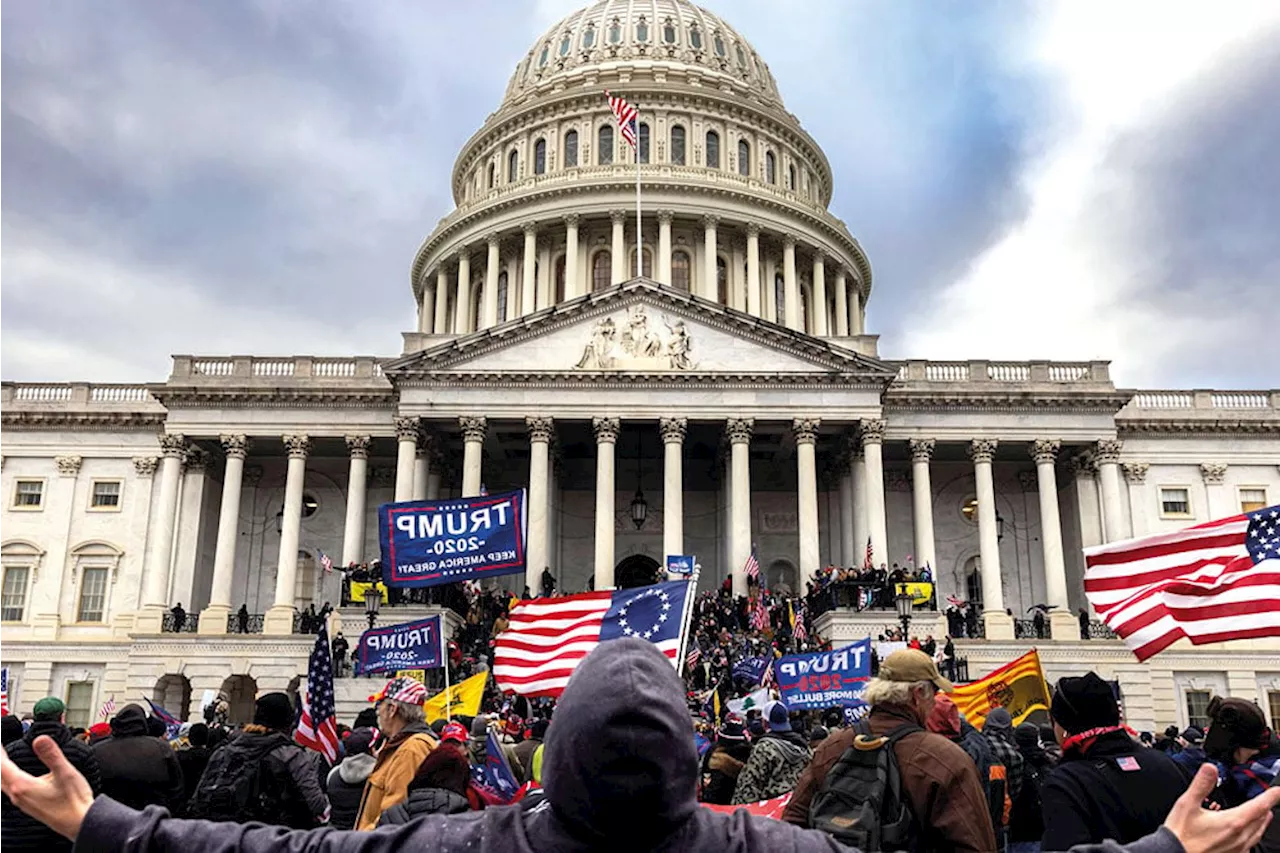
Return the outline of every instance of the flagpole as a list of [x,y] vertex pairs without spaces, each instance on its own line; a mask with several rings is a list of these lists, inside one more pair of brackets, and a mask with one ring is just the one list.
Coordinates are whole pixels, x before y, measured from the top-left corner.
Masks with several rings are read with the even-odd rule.
[[636,122],[636,144],[634,150],[636,165],[636,237],[637,277],[643,276],[642,234],[641,223],[641,172],[639,122],[639,114],[637,105]]
[[690,629],[694,601],[697,594],[697,584],[699,573],[696,563],[690,578],[682,615],[681,637],[677,659],[677,674],[685,669],[685,657]]
[[440,633],[441,657],[444,669],[445,683],[445,718],[447,722],[451,720],[450,673],[449,669],[448,648],[443,634],[444,620],[441,615],[441,627],[442,629]]

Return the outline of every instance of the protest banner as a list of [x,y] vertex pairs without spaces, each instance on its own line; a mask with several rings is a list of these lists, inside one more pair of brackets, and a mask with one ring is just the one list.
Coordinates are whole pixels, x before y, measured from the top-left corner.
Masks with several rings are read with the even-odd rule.
[[862,704],[861,694],[870,673],[870,640],[866,639],[831,651],[784,656],[775,662],[775,677],[782,699],[790,709],[820,709],[850,705],[855,706]]
[[437,615],[426,619],[367,630],[360,637],[353,660],[355,675],[411,669],[428,669],[442,666],[441,641],[441,617]]
[[426,677],[426,669],[402,669],[395,672],[395,677],[399,678],[403,677],[418,681],[420,683],[425,685]]
[[959,710],[973,726],[981,730],[992,707],[1003,707],[1008,710],[1015,726],[1027,720],[1029,716],[1038,711],[1047,714],[1050,700],[1037,650],[1033,650],[979,680],[956,686],[952,698]]
[[742,809],[753,815],[777,820],[781,820],[787,806],[792,796],[791,791],[776,798],[749,804],[735,805],[722,805],[706,803],[699,803],[704,807],[721,813],[730,814],[737,810]]
[[516,491],[434,501],[412,501],[383,504],[378,510],[380,542],[385,581],[392,587],[423,587],[525,572],[526,561],[525,491]]

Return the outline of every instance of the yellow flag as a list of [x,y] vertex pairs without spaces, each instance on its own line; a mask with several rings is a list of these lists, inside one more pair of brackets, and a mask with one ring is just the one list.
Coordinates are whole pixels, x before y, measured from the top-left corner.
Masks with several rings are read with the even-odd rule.
[[[476,716],[479,712],[482,698],[489,673],[485,671],[477,674],[461,682],[451,685],[448,691],[443,691],[430,698],[424,705],[425,719],[429,722],[439,719],[447,719],[450,714],[457,715]],[[446,692],[448,695],[447,700],[450,707],[446,710]]]
[[788,617],[789,627],[794,630],[796,620],[793,607],[791,600],[788,600],[787,607],[788,605]]
[[1016,727],[1032,713],[1038,710],[1047,712],[1051,703],[1037,651],[1033,650],[999,669],[982,679],[965,685],[957,685],[951,697],[960,711],[973,726],[982,730],[987,716],[994,707],[1006,707]]

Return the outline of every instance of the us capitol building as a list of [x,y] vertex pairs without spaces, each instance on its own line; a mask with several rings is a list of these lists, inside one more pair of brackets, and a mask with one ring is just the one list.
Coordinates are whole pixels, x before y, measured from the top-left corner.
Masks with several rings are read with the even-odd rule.
[[[1202,647],[1181,643],[1141,665],[1117,639],[1080,639],[1084,546],[1188,525],[1280,501],[1280,390],[1117,389],[1108,362],[884,361],[864,321],[875,283],[869,255],[829,207],[835,180],[823,150],[786,109],[766,62],[726,21],[684,0],[603,0],[558,22],[520,58],[500,104],[458,154],[451,178],[456,206],[423,241],[409,267],[416,322],[389,356],[175,355],[168,379],[142,386],[89,383],[3,383],[2,641],[17,709],[51,693],[66,698],[72,724],[95,722],[100,704],[152,698],[197,719],[206,691],[221,691],[242,718],[257,691],[297,689],[313,639],[295,632],[299,610],[341,600],[341,574],[320,567],[322,551],[341,566],[377,557],[376,506],[385,502],[528,487],[529,586],[549,567],[566,591],[636,584],[671,554],[696,554],[706,589],[730,574],[739,593],[753,545],[770,586],[800,590],[820,565],[861,565],[869,541],[875,563],[931,565],[940,602],[950,595],[982,604],[986,639],[959,643],[974,678],[1038,645],[1050,679],[1092,668],[1120,682],[1127,718],[1136,729],[1201,721],[1210,693],[1247,696],[1280,717],[1280,642],[1261,640]],[[608,111],[605,88],[640,104],[639,147],[644,194],[641,268],[635,264],[635,161]],[[841,643],[897,624],[893,612],[840,613],[820,619],[817,630]],[[1050,603],[1052,640],[1015,639],[1015,622],[1035,603]],[[364,704],[370,682],[339,679],[342,719]],[[944,635],[941,615],[918,613],[912,633]],[[365,619],[357,604],[339,611],[353,645]],[[422,615],[421,608],[382,609],[381,623]],[[191,616],[178,633],[168,610],[179,601]],[[241,604],[251,615],[248,634],[237,630]]]

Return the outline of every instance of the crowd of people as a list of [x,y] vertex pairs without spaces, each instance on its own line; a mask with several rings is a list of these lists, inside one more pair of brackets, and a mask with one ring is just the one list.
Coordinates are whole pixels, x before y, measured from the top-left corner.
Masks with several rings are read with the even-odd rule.
[[[930,567],[901,566],[897,563],[890,565],[882,563],[878,568],[868,564],[861,567],[840,567],[829,565],[817,571],[812,581],[806,582],[806,597],[811,611],[816,615],[831,609],[846,607],[858,610],[895,608],[895,600],[902,584],[933,584],[933,573]],[[930,587],[922,607],[936,611],[937,602]]]

